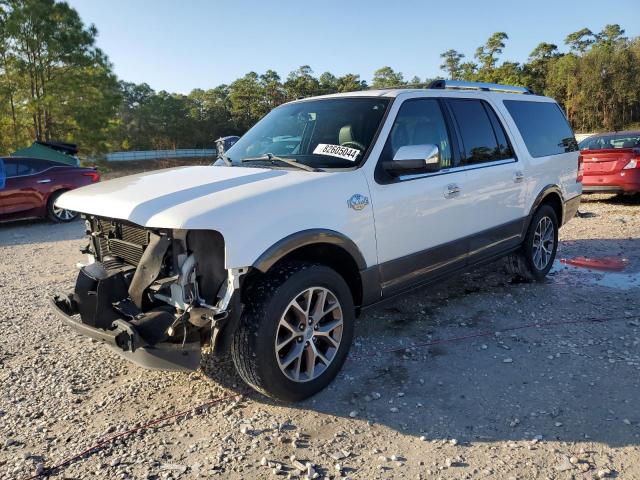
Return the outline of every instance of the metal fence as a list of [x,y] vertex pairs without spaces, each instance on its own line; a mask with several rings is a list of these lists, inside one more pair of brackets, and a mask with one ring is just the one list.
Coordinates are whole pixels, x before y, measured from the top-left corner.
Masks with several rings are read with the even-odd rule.
[[132,151],[114,152],[106,154],[106,160],[110,162],[126,161],[145,160],[171,159],[180,158],[190,158],[215,157],[218,152],[214,149],[180,149],[176,150],[165,150],[143,151]]

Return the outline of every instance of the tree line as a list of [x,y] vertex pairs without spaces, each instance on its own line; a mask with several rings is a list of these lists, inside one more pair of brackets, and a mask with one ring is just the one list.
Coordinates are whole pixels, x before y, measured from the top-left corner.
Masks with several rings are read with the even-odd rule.
[[[287,101],[315,95],[400,86],[426,87],[432,79],[416,77],[405,79],[404,75],[387,66],[375,71],[370,84],[354,73],[337,76],[328,71],[316,76],[309,65],[302,66],[283,78],[273,69],[262,73],[250,72],[235,81],[206,90],[194,89],[188,95],[154,90],[146,83],[136,84],[117,79],[106,54],[95,46],[96,27],[84,25],[77,12],[66,3],[53,0],[0,0],[0,155],[29,144],[35,139],[65,141],[78,144],[82,154],[93,155],[108,151],[212,147],[214,139],[222,135],[241,134],[275,106]],[[526,86],[537,93],[551,96],[560,102],[575,131],[618,130],[640,122],[640,38],[627,38],[617,23],[595,32],[585,28],[566,36],[564,52],[556,45],[544,41],[535,47],[524,63],[500,59],[508,37],[506,32],[496,32],[468,58],[452,48],[441,54],[441,68],[446,78]]]

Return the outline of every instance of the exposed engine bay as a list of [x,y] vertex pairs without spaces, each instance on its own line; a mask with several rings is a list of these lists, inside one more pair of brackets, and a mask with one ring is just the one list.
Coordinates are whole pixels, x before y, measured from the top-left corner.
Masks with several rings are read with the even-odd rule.
[[198,368],[202,347],[217,348],[220,335],[231,314],[239,312],[240,304],[236,292],[239,288],[240,277],[245,274],[247,269],[224,269],[224,239],[219,232],[204,230],[177,230],[147,229],[124,221],[86,216],[85,221],[89,243],[83,250],[90,262],[80,268],[74,292],[56,296],[54,305],[67,322],[83,333],[108,343],[135,362],[147,367],[185,369]]

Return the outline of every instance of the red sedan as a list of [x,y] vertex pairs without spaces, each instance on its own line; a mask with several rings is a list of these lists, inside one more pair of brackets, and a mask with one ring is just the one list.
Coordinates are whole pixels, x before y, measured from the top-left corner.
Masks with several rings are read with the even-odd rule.
[[42,159],[15,157],[0,158],[0,221],[37,217],[47,217],[56,222],[69,222],[77,218],[77,212],[61,209],[55,206],[55,201],[63,192],[100,181],[100,174],[94,168],[82,168]]
[[628,131],[597,134],[584,140],[579,144],[583,161],[584,174],[582,183],[584,192],[605,192],[630,194],[640,192],[640,131]]

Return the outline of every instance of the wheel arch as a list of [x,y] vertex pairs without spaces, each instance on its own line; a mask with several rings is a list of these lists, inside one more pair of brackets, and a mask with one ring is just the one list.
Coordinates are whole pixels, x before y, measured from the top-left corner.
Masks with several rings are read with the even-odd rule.
[[63,186],[59,186],[49,191],[46,197],[45,206],[48,210],[49,204],[53,198],[59,195],[68,191],[72,190],[74,188]]
[[564,198],[561,189],[556,185],[551,184],[544,187],[537,196],[530,211],[529,218],[532,218],[537,209],[544,204],[550,205],[554,210],[556,214],[558,222],[558,225],[563,225],[564,221]]
[[361,306],[364,300],[367,278],[363,278],[362,272],[367,271],[367,265],[363,255],[355,243],[343,234],[332,230],[324,229],[313,229],[297,232],[284,238],[264,251],[251,267],[261,273],[265,273],[281,262],[298,260],[321,263],[337,271],[346,281],[351,291],[356,306]]

